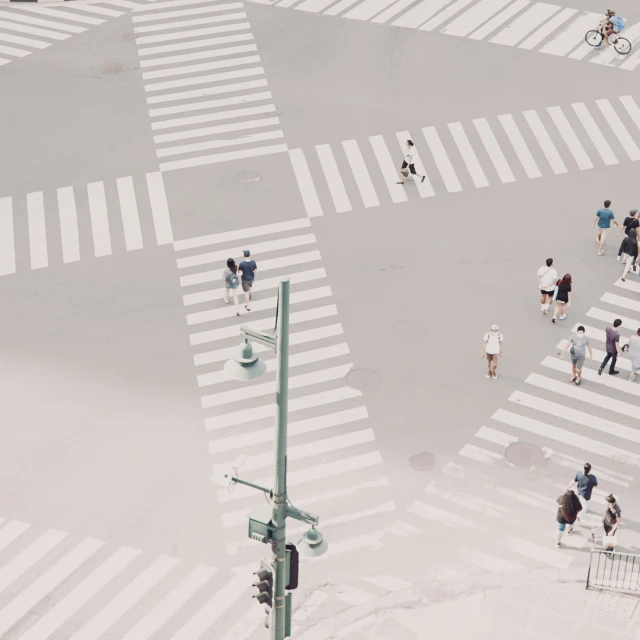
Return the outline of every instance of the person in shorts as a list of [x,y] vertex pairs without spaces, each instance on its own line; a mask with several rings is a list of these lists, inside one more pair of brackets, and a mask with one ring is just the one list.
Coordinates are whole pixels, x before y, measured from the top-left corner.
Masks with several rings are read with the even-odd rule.
[[566,319],[566,307],[571,305],[572,279],[571,274],[565,274],[562,279],[558,280],[556,284],[555,300],[556,302],[552,319],[552,323],[555,323],[559,313],[559,320],[563,320]]
[[593,488],[599,485],[595,475],[591,473],[591,466],[588,462],[584,464],[583,473],[578,472],[567,488],[567,491],[573,488],[577,483],[578,494],[578,498],[582,506],[583,513],[587,513],[589,509]]
[[557,523],[557,531],[556,546],[560,547],[562,537],[568,524],[567,535],[572,534],[574,522],[578,519],[579,514],[582,509],[582,505],[573,490],[569,489],[562,495],[558,497],[556,501],[559,506],[556,519]]
[[595,542],[595,535],[604,533],[603,540],[603,546],[607,546],[606,543],[605,537],[610,536],[614,536],[622,520],[621,509],[614,496],[611,494],[606,497],[607,507],[604,514],[602,523],[591,533],[592,542]]
[[537,273],[538,282],[541,296],[541,312],[546,315],[553,299],[555,290],[555,284],[558,278],[557,270],[553,266],[553,258],[547,258],[545,265],[540,268]]
[[238,266],[238,270],[241,274],[241,279],[242,289],[245,295],[245,307],[247,311],[250,311],[250,303],[252,287],[255,279],[255,273],[257,270],[257,265],[255,261],[250,258],[250,250],[244,250],[244,259]]
[[618,224],[613,213],[610,208],[611,204],[611,200],[604,200],[604,208],[599,209],[597,212],[592,225],[595,229],[597,224],[597,233],[596,240],[598,244],[598,256],[603,255],[605,241],[612,222],[617,228]]
[[588,349],[590,359],[592,356],[592,350],[589,339],[585,334],[585,327],[580,325],[577,330],[566,343],[563,351],[561,355],[561,359],[563,358],[568,348],[569,349],[572,363],[572,376],[569,381],[579,386],[581,383],[582,370],[586,355]]
[[404,184],[405,177],[408,177],[408,171],[415,177],[421,178],[421,182],[424,182],[425,176],[417,173],[413,161],[414,144],[411,140],[407,140],[404,149],[404,157],[399,176],[399,180],[396,184]]
[[490,332],[485,333],[483,337],[483,347],[481,357],[485,357],[486,356],[488,368],[486,378],[490,378],[497,379],[497,374],[496,370],[498,365],[498,358],[502,356],[503,352],[503,337],[499,330],[498,325],[493,325]]

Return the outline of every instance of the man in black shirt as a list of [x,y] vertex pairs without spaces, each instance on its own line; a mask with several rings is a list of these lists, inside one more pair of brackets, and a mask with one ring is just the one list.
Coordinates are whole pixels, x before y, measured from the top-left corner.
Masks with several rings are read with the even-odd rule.
[[[628,236],[631,229],[636,229],[637,231],[640,226],[640,219],[638,216],[638,209],[632,209],[629,214],[625,219],[616,237],[619,238],[620,234],[621,234],[623,229],[626,236]],[[621,248],[618,254],[617,261],[620,261],[622,250]]]

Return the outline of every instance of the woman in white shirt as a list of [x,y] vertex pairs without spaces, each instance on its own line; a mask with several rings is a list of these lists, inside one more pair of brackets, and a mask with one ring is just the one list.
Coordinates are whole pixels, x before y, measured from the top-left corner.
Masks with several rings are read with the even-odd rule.
[[549,257],[546,261],[546,266],[541,267],[537,273],[538,280],[541,297],[541,312],[547,315],[550,306],[552,302],[555,290],[555,284],[558,278],[557,270],[553,266],[553,259]]
[[411,140],[407,140],[404,149],[404,157],[399,176],[399,180],[396,184],[404,184],[404,179],[408,177],[409,171],[414,177],[420,177],[422,183],[425,179],[425,176],[417,173],[413,161],[413,148],[414,144]]
[[499,331],[498,325],[493,325],[490,332],[485,333],[483,337],[483,347],[481,357],[485,357],[486,356],[488,367],[486,378],[490,378],[497,379],[497,374],[498,358],[502,356],[503,352],[502,348],[503,338],[502,334]]

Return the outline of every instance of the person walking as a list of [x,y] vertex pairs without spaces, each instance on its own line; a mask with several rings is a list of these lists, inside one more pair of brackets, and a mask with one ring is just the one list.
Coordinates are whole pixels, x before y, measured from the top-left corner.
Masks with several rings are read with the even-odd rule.
[[637,229],[640,225],[640,221],[637,215],[639,210],[635,209],[631,209],[628,215],[625,219],[622,224],[615,238],[619,238],[622,232],[627,236],[631,229]]
[[232,295],[234,300],[234,304],[236,312],[236,316],[240,315],[238,308],[238,296],[239,278],[237,273],[238,269],[233,258],[229,258],[227,261],[227,266],[222,273],[222,277],[225,289],[225,303],[229,305],[230,299],[230,295]]
[[621,523],[622,517],[621,509],[614,496],[611,494],[606,497],[607,505],[602,522],[591,534],[592,542],[595,542],[595,535],[598,534],[604,533],[603,540],[603,546],[607,546],[604,537],[614,536]]
[[555,284],[558,278],[557,272],[553,265],[553,258],[547,258],[545,265],[540,268],[537,273],[538,282],[541,296],[541,312],[546,315],[553,299],[555,288]]
[[621,319],[615,319],[612,326],[608,326],[605,331],[606,337],[606,355],[602,362],[600,367],[597,371],[600,376],[610,359],[611,363],[609,370],[609,375],[615,375],[619,374],[619,370],[615,370],[615,366],[620,348],[620,334],[618,330],[622,323]]
[[555,323],[557,316],[559,320],[564,320],[566,317],[566,307],[571,305],[572,278],[570,274],[565,274],[562,279],[558,280],[556,284],[556,288],[554,296],[556,302],[553,313],[552,322]]
[[405,144],[403,161],[399,175],[399,180],[396,184],[404,184],[404,180],[409,176],[409,171],[414,177],[420,177],[423,183],[425,179],[425,175],[417,174],[413,161],[414,144],[412,140],[407,140]]
[[245,307],[247,311],[250,311],[250,302],[252,295],[252,288],[255,278],[255,273],[257,270],[257,265],[255,260],[251,259],[249,250],[244,250],[244,260],[239,264],[238,269],[241,274],[242,289],[245,295]]
[[636,262],[638,258],[638,243],[637,232],[635,228],[629,230],[629,232],[622,242],[620,248],[620,252],[624,266],[623,273],[620,279],[624,282],[627,274],[631,268],[632,272],[636,272]]
[[618,223],[615,219],[615,214],[610,210],[611,200],[604,200],[604,208],[598,209],[592,225],[595,229],[597,224],[598,229],[596,238],[598,245],[598,256],[603,255],[605,241],[612,222],[617,227]]
[[588,348],[590,360],[593,356],[589,338],[585,334],[585,327],[581,325],[577,329],[577,333],[573,334],[570,339],[566,342],[565,346],[561,355],[562,360],[568,348],[570,351],[572,366],[572,376],[569,382],[573,382],[577,385],[581,385],[582,375],[582,369]]
[[497,374],[498,358],[503,356],[503,337],[499,330],[499,326],[494,324],[491,328],[490,332],[485,333],[483,337],[483,344],[481,358],[486,356],[488,369],[486,375],[486,379],[490,378],[497,379]]
[[640,328],[639,328],[636,335],[632,335],[629,340],[628,344],[623,347],[623,349],[628,351],[631,364],[631,370],[629,379],[630,383],[634,381],[636,376],[640,371]]
[[[598,484],[596,476],[591,473],[591,465],[587,461],[584,465],[582,474],[581,472],[576,473],[573,481],[567,486],[567,491],[577,485],[578,493],[578,498],[582,507],[582,513],[588,513],[593,489],[593,488],[599,485]],[[578,516],[578,522],[580,519]]]
[[582,505],[573,490],[568,489],[565,493],[557,498],[557,502],[559,506],[557,513],[557,533],[556,544],[559,548],[561,544],[561,540],[566,529],[567,535],[571,534],[573,530],[573,526],[579,514],[582,509]]

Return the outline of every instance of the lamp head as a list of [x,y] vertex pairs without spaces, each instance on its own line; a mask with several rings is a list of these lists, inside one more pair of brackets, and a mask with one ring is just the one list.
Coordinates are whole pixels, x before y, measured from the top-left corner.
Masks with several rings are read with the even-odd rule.
[[305,532],[305,533],[297,545],[299,553],[307,557],[319,557],[328,551],[328,544],[324,539],[322,533],[313,526],[311,529]]
[[266,363],[254,354],[252,344],[248,341],[244,341],[237,349],[236,355],[225,363],[224,370],[230,378],[241,381],[250,381],[256,379],[264,374],[267,368]]

